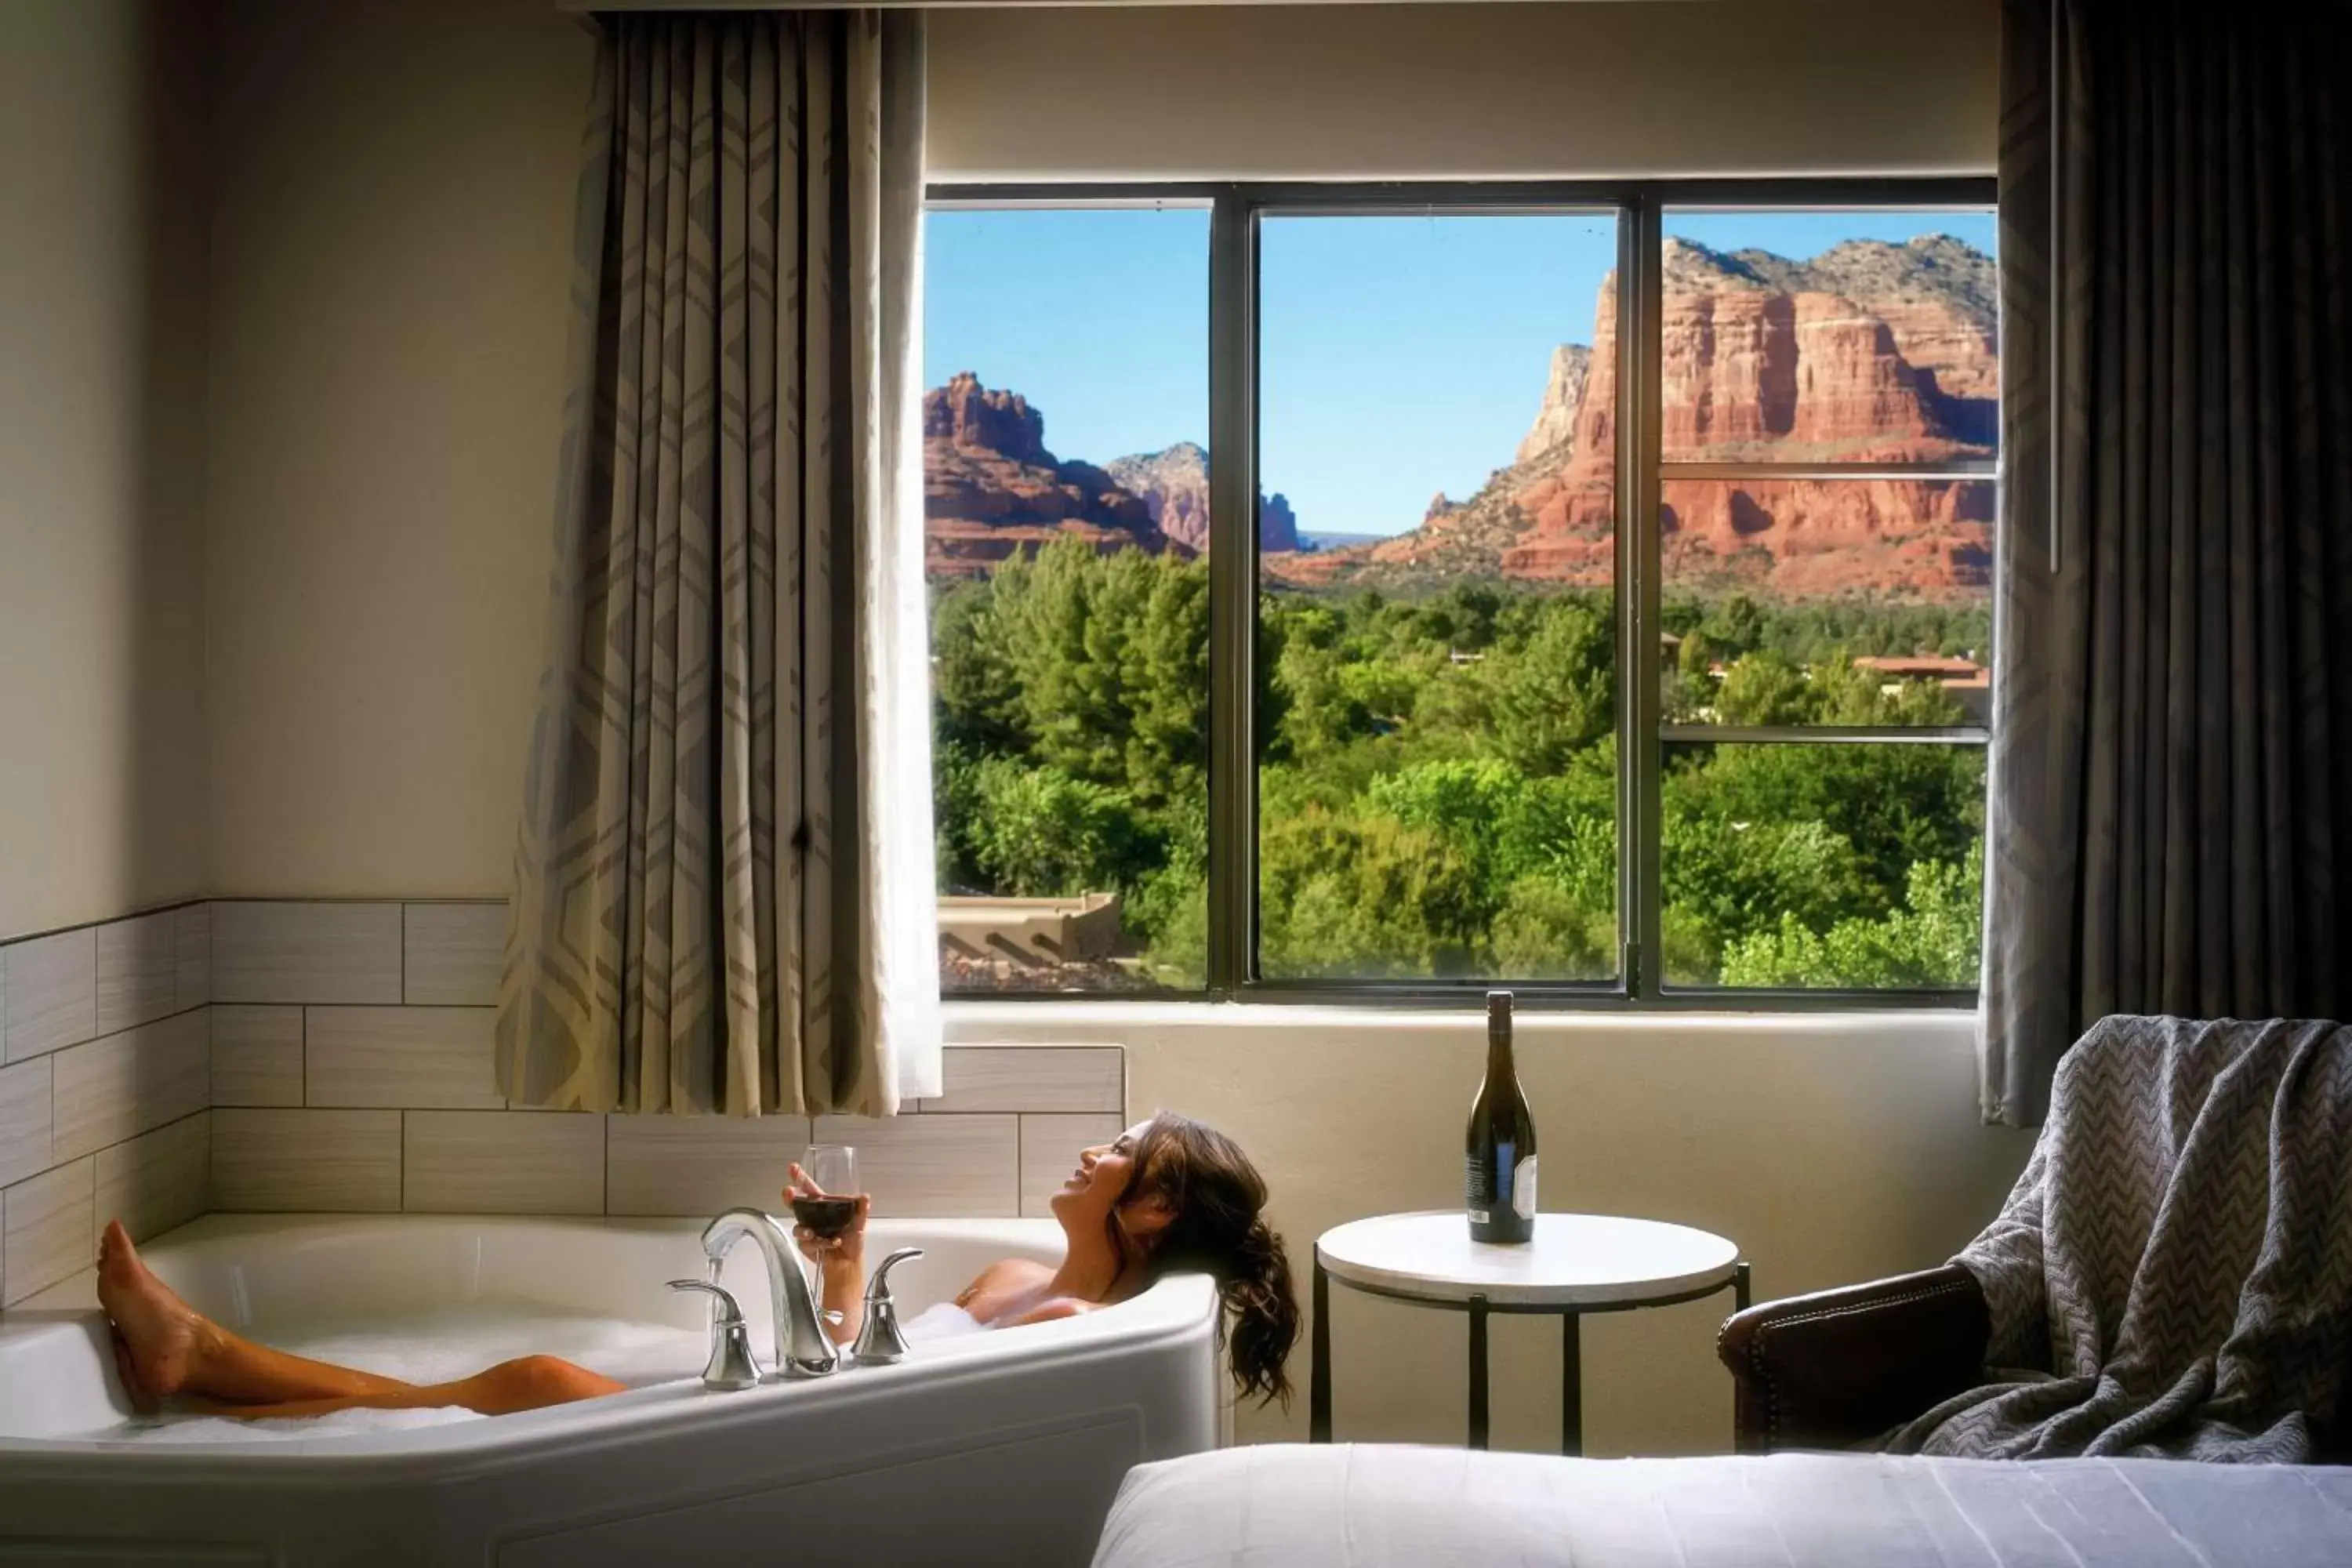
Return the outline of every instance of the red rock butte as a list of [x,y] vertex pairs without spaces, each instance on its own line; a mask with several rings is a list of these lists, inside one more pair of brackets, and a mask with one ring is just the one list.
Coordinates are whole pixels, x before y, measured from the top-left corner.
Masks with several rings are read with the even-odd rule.
[[1120,488],[1106,472],[1087,463],[1060,461],[1045,447],[1043,416],[1017,394],[986,388],[967,373],[926,394],[923,402],[927,568],[932,575],[982,575],[995,564],[1058,535],[1076,535],[1104,553],[1131,545],[1157,552],[1171,548],[1141,499]]
[[[1105,554],[1129,546],[1190,556],[1208,548],[1210,504],[1207,453],[1192,441],[1118,458],[1103,467],[1059,458],[1045,446],[1044,416],[1017,393],[985,387],[969,372],[926,394],[923,404],[927,570],[932,576],[980,576],[1000,563],[1060,536],[1077,537]],[[1276,553],[1299,549],[1296,519],[1286,498],[1276,493],[1260,502],[1261,550]]]
[[[1852,240],[1803,263],[1754,250],[1725,254],[1672,238],[1665,243],[1662,312],[1662,453],[1669,460],[1937,464],[1993,455],[1998,411],[1995,272],[1990,257],[1940,235],[1902,245]],[[1465,501],[1436,497],[1420,526],[1397,537],[1328,551],[1300,551],[1295,517],[1278,494],[1261,503],[1262,566],[1269,581],[1302,587],[1484,576],[1593,587],[1610,582],[1614,564],[1617,342],[1613,277],[1601,288],[1591,346],[1563,345],[1553,353],[1540,405],[1512,460]],[[1990,582],[1993,489],[1990,480],[1672,479],[1662,489],[1662,538],[1668,590],[1947,601],[1982,595]],[[1055,534],[1075,534],[1107,551],[1129,545],[1192,553],[1206,548],[1207,455],[1191,442],[1095,466],[1057,460],[1045,446],[1043,418],[1022,398],[961,374],[924,400],[929,557],[934,573],[973,574]],[[1318,526],[1344,531],[1352,519],[1317,519]]]

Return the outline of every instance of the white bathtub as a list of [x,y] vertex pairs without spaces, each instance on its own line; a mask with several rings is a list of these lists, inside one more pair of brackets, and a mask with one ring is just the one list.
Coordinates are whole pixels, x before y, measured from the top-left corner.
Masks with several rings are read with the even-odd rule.
[[[1217,1422],[1216,1299],[1203,1278],[1171,1278],[1134,1300],[1071,1320],[918,1345],[908,1362],[737,1393],[706,1392],[698,1382],[708,1334],[705,1299],[669,1293],[665,1280],[702,1274],[698,1222],[211,1215],[142,1248],[157,1273],[205,1313],[255,1338],[307,1349],[335,1334],[396,1376],[484,1355],[606,1348],[628,1393],[522,1415],[332,1436],[292,1423],[218,1443],[220,1423],[161,1430],[132,1426],[95,1313],[11,1313],[0,1325],[0,1561],[569,1564],[637,1563],[1084,1563],[1129,1467],[1214,1447]],[[992,1259],[1058,1256],[1059,1232],[1050,1220],[875,1221],[868,1257],[908,1244],[927,1249],[891,1276],[905,1318],[951,1296]],[[771,1344],[765,1269],[746,1243],[721,1279],[741,1301],[763,1364]]]

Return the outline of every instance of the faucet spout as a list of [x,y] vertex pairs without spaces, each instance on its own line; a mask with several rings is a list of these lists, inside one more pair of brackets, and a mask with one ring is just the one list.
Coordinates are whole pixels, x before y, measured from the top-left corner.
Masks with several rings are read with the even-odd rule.
[[723,1212],[705,1228],[701,1238],[713,1277],[737,1242],[748,1237],[764,1256],[770,1281],[774,1366],[784,1378],[814,1378],[832,1374],[839,1365],[839,1353],[824,1329],[808,1272],[782,1224],[773,1215],[753,1208],[739,1207]]

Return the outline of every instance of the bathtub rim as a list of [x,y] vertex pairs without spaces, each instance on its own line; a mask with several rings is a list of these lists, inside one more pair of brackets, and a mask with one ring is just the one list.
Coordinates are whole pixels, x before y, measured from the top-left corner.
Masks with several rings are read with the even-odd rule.
[[[1216,1340],[1223,1309],[1213,1281],[1202,1275],[1175,1275],[1126,1303],[1076,1318],[992,1331],[988,1349],[841,1372],[824,1379],[774,1383],[731,1394],[705,1391],[690,1377],[536,1411],[396,1431],[319,1437],[278,1436],[235,1443],[137,1440],[83,1436],[0,1436],[0,1457],[17,1479],[29,1479],[47,1458],[77,1474],[100,1455],[133,1458],[156,1478],[187,1481],[215,1475],[251,1475],[257,1465],[281,1479],[333,1481],[467,1474],[606,1441],[633,1442],[672,1429],[758,1425],[786,1400],[814,1405],[905,1394],[919,1387],[981,1381],[1043,1363],[1068,1366]],[[361,1230],[555,1228],[692,1237],[709,1221],[643,1216],[559,1216],[439,1215],[213,1214],[150,1239],[142,1251],[166,1258],[182,1247],[225,1250],[257,1239]],[[79,1337],[112,1378],[102,1321],[94,1310],[50,1310],[0,1318],[0,1343],[53,1337],[66,1354]],[[1020,1237],[1020,1251],[1039,1245],[1055,1222],[1014,1217],[935,1219],[910,1216],[876,1222],[877,1231],[942,1235],[962,1240]]]

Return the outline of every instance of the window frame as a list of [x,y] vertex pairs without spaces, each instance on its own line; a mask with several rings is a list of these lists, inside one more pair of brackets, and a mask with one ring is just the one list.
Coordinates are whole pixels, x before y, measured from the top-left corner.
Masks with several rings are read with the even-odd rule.
[[[1989,175],[1536,181],[929,183],[926,210],[1178,206],[1209,208],[1209,448],[1210,527],[1208,948],[1205,986],[1139,995],[1098,992],[948,992],[954,1002],[1221,1002],[1458,1008],[1501,986],[1531,1008],[1599,1012],[1807,1012],[1975,1008],[1979,988],[1878,990],[1666,986],[1657,961],[1664,893],[1660,800],[1664,746],[1679,742],[1990,744],[1990,727],[1738,727],[1664,724],[1656,668],[1661,602],[1660,500],[1668,479],[1893,478],[2001,483],[2003,456],[1936,465],[1668,461],[1659,450],[1663,226],[1665,212],[1996,208],[1996,181]],[[1618,380],[1614,605],[1619,712],[1619,966],[1613,980],[1586,982],[1461,979],[1269,979],[1257,973],[1256,764],[1254,703],[1257,597],[1259,229],[1265,216],[1604,213],[1617,216]]]

